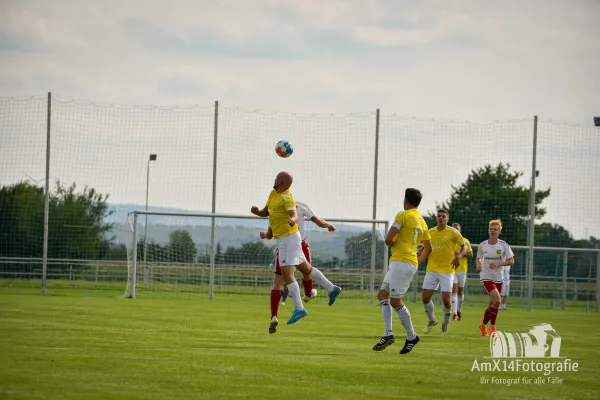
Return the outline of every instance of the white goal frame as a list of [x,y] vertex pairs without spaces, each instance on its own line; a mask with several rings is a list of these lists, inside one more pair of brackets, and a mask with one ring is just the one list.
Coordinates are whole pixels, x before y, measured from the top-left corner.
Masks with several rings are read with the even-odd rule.
[[[216,246],[215,235],[215,218],[262,220],[266,220],[267,218],[240,214],[212,213],[161,212],[141,210],[132,211],[133,217],[133,240],[131,265],[131,284],[129,298],[136,298],[137,254],[138,228],[138,220],[140,215],[145,215],[187,217],[208,217],[212,219],[211,230],[210,259],[209,290],[209,300],[214,299],[215,263]],[[375,300],[375,279],[377,255],[376,250],[377,225],[383,223],[386,235],[389,228],[389,221],[381,219],[359,219],[337,218],[325,218],[327,221],[345,223],[363,223],[372,225],[371,255],[370,272],[370,304],[373,305]],[[383,270],[383,277],[386,274],[388,265],[388,248],[384,245]]]

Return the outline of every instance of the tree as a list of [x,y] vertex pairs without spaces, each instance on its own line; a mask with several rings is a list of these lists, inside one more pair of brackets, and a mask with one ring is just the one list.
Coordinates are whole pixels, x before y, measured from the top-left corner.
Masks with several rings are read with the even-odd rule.
[[[501,219],[503,225],[502,238],[512,245],[526,245],[529,204],[529,188],[521,185],[517,182],[524,173],[516,171],[510,171],[510,165],[501,163],[496,166],[487,165],[471,172],[464,183],[457,187],[452,186],[453,192],[449,199],[438,207],[449,211],[451,222],[461,223],[463,236],[467,237],[474,243],[479,243],[488,238],[488,222],[492,219]],[[539,205],[550,195],[550,189],[536,191],[535,208],[535,218],[538,219],[544,216],[547,211]],[[435,214],[430,212],[426,219],[430,227],[435,225]]]
[[[48,258],[95,259],[106,253],[107,243],[111,243],[114,238],[105,236],[114,226],[103,221],[110,213],[107,202],[108,195],[103,195],[86,186],[82,191],[77,191],[75,183],[66,188],[57,181],[55,190],[50,193],[49,206],[49,227]],[[0,211],[0,256],[13,257],[42,257],[44,230],[44,189],[26,182],[21,182],[13,185],[0,187]]]
[[197,250],[196,246],[188,230],[175,230],[169,234],[169,249],[170,261],[173,262],[190,263],[194,262],[196,256]]
[[261,242],[248,242],[239,247],[228,247],[223,255],[224,262],[231,265],[240,264],[262,265],[265,266],[269,264],[274,257],[273,248],[268,246]]

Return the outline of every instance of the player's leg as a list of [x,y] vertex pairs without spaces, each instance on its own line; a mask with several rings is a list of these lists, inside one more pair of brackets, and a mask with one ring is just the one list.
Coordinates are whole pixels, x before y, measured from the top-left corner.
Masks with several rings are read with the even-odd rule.
[[392,310],[390,304],[390,288],[389,284],[390,274],[390,268],[388,271],[378,293],[378,298],[380,302],[381,310],[385,329],[384,334],[378,343],[373,348],[373,350],[378,351],[384,350],[387,347],[395,342],[395,338],[392,329]]
[[[316,282],[327,290],[329,294],[329,301],[328,305],[332,306],[337,297],[340,293],[342,289],[339,286],[335,285],[324,276],[321,271],[314,267],[308,262],[304,261],[303,263],[298,265],[298,269],[302,272],[303,275],[308,275],[316,281]],[[304,257],[303,253],[302,255],[303,259]]]
[[294,305],[294,310],[292,316],[287,323],[292,324],[307,315],[308,311],[304,309],[301,298],[299,286],[294,276],[295,266],[301,263],[305,262],[304,256],[301,251],[300,238],[300,234],[296,233],[279,239],[277,243],[279,254],[279,261],[282,272],[283,281],[287,284],[290,296]]
[[407,306],[403,303],[402,298],[406,293],[410,285],[417,270],[417,266],[403,262],[397,262],[396,270],[390,276],[391,297],[390,304],[395,310],[400,320],[406,331],[406,338],[405,343],[399,354],[405,354],[411,351],[415,345],[419,342],[420,338],[415,332],[412,322],[411,316]]
[[489,306],[490,324],[490,334],[492,335],[496,334],[496,321],[500,306],[501,302],[501,297],[500,293],[502,290],[503,283],[496,283],[495,286],[496,286],[495,290],[491,291],[490,295],[490,299],[491,305]]
[[270,299],[271,313],[271,319],[269,329],[269,333],[273,334],[276,332],[278,324],[278,312],[279,304],[282,294],[283,284],[283,280],[279,266],[276,266],[276,270],[274,276]]
[[457,292],[458,288],[457,279],[455,279],[453,284],[452,291],[452,300],[451,298],[452,306],[452,311],[453,320],[458,320],[457,313]]
[[462,319],[462,307],[464,303],[464,290],[466,283],[467,272],[461,272],[455,274],[457,279],[457,309],[456,313],[458,322]]
[[285,305],[285,301],[286,301],[289,295],[289,290],[286,284],[283,285],[282,293],[281,304],[284,305]]
[[422,285],[422,301],[424,305],[425,312],[428,318],[428,323],[424,330],[424,333],[429,333],[433,327],[433,326],[437,325],[437,320],[435,316],[434,309],[434,304],[432,300],[433,295],[439,286],[439,282],[438,278],[435,273],[428,272],[427,271]]
[[444,336],[447,332],[451,314],[452,304],[452,290],[454,278],[454,274],[447,274],[439,273],[438,275],[440,282],[440,289],[442,293],[442,298],[443,304],[442,308],[444,317],[443,316],[442,328],[441,332]]
[[501,305],[500,309],[507,309],[507,302],[509,295],[510,285],[510,281],[508,280],[504,280],[502,284],[501,299]]
[[[317,291],[313,288],[314,282],[310,275],[304,275],[303,273],[303,278],[302,282],[304,290],[304,294],[303,298],[304,302],[308,302],[317,296]],[[302,246],[302,250],[306,260],[310,264],[311,262],[311,254],[309,244],[305,241],[300,242]]]
[[488,336],[487,325],[490,321],[493,314],[497,315],[499,300],[497,305],[495,304],[495,300],[500,298],[499,292],[498,292],[496,284],[491,281],[485,280],[481,282],[489,297],[489,301],[488,306],[485,310],[482,323],[479,324],[479,328],[483,336]]

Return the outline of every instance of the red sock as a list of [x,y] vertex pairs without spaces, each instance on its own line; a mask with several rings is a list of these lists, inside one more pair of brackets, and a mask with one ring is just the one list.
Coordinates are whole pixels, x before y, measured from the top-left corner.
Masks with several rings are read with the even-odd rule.
[[280,301],[282,297],[282,291],[280,290],[271,290],[270,298],[271,312],[271,316],[277,316],[278,314],[278,310]]
[[499,311],[498,306],[497,306],[493,304],[490,306],[490,310],[491,309],[489,313],[491,317],[490,320],[490,324],[493,326],[497,325],[496,324],[496,320],[498,312]]
[[311,297],[311,293],[313,288],[313,284],[314,282],[312,278],[308,280],[302,280],[304,291],[304,292],[307,297]]
[[490,320],[489,307],[485,310],[484,314],[483,323],[483,325],[487,325]]

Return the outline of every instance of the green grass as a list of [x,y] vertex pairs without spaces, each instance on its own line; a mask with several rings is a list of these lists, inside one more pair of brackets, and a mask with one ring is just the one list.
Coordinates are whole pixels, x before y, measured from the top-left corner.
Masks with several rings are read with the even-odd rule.
[[[504,386],[480,383],[480,377],[539,377],[541,373],[470,372],[474,361],[489,361],[489,340],[478,335],[477,324],[483,311],[481,307],[464,307],[464,321],[451,323],[449,335],[441,338],[437,328],[429,335],[421,335],[422,340],[412,353],[402,356],[398,355],[405,333],[396,316],[394,322],[398,342],[381,353],[370,350],[383,333],[380,308],[355,300],[344,302],[343,293],[334,307],[328,307],[323,297],[308,305],[310,315],[295,325],[286,326],[285,321],[291,312],[291,302],[280,308],[281,329],[274,335],[268,335],[269,308],[267,295],[220,296],[212,301],[201,298],[193,300],[165,299],[149,293],[134,300],[114,298],[123,291],[55,290],[42,297],[38,290],[0,287],[0,398],[7,399],[211,399],[286,398],[297,399],[456,398],[535,399],[600,399],[598,379],[600,372],[600,314],[579,309],[526,311],[514,309],[500,312],[499,329],[515,333],[526,332],[531,324],[546,322],[552,324],[562,338],[561,355],[579,363],[579,372],[553,372],[550,376],[564,379],[562,384]],[[427,320],[420,304],[409,304],[417,332],[421,331]],[[437,305],[438,319],[442,309]]]

